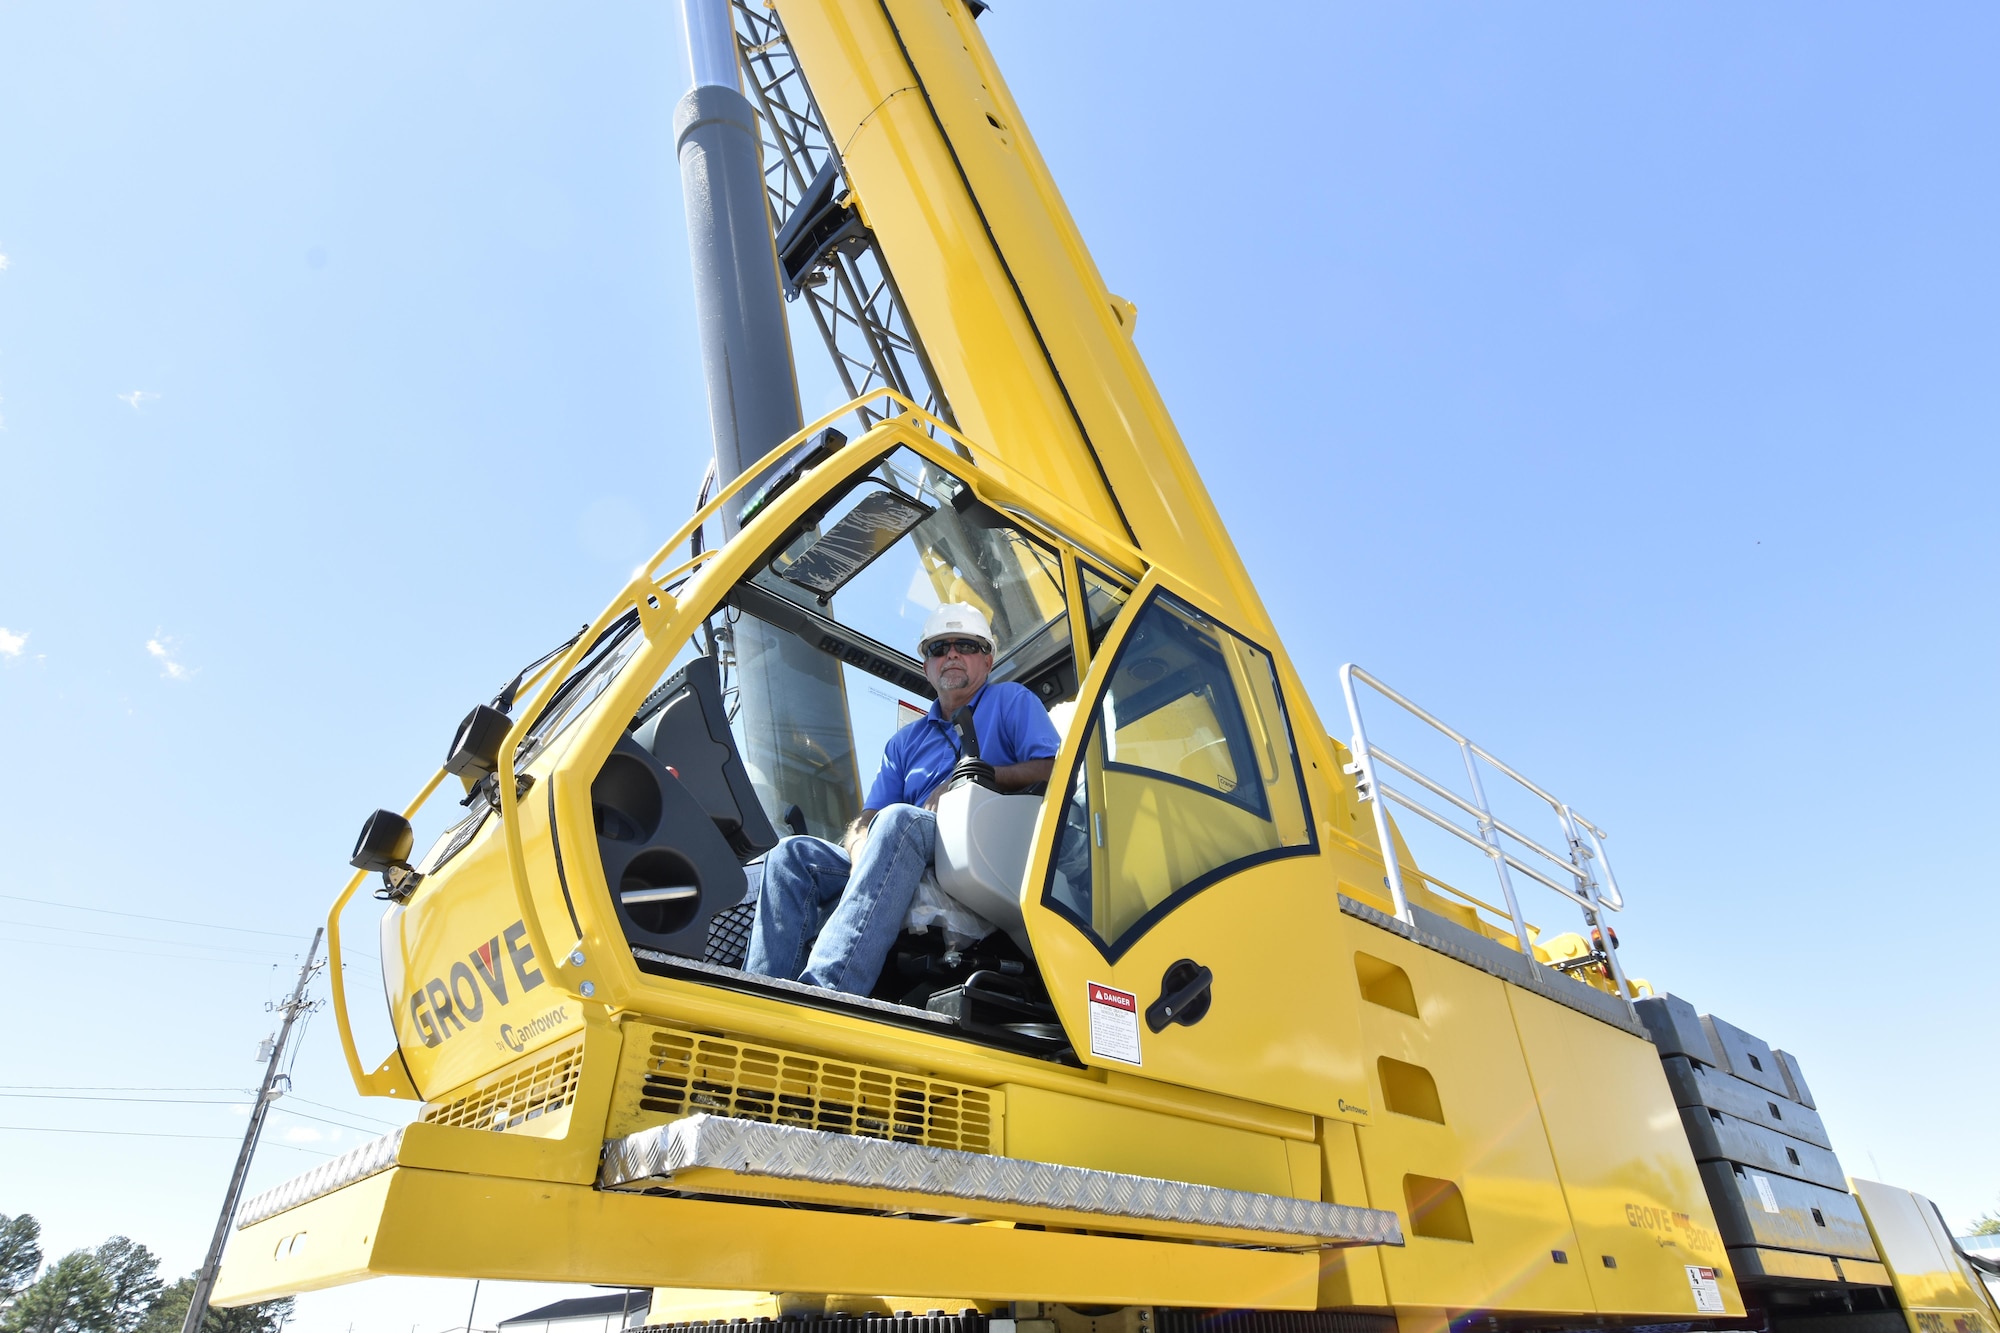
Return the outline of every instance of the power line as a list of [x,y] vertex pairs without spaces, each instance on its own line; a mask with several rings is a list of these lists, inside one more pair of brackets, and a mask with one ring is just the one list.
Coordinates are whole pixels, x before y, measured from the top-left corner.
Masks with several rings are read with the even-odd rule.
[[[0,1131],[58,1133],[124,1137],[145,1137],[190,1140],[204,1140],[236,1142],[236,1136],[179,1134],[150,1131],[122,1131],[80,1129],[61,1127],[0,1125]],[[335,1154],[291,1144],[280,1143],[272,1146],[282,1147],[330,1158]]]
[[27,1097],[36,1101],[141,1101],[150,1107],[248,1107],[248,1101],[219,1101],[213,1097],[97,1097],[88,1093],[0,1093],[0,1097]]
[[[247,1107],[252,1103],[242,1097],[233,1099],[109,1096],[77,1093],[0,1091],[0,1098],[50,1100],[79,1100],[99,1102],[134,1103],[152,1105],[209,1105]],[[365,1135],[374,1134],[373,1129],[294,1110],[280,1104],[274,1104],[272,1109],[277,1112]],[[390,1122],[380,1122],[391,1128],[396,1127]]]
[[97,1130],[61,1127],[0,1125],[0,1130],[31,1132],[81,1134],[97,1136],[144,1137],[236,1142],[238,1137],[231,1135],[213,1135],[183,1134],[149,1131]]
[[331,1121],[320,1115],[307,1115],[302,1111],[294,1111],[285,1105],[272,1105],[272,1110],[281,1115],[294,1115],[303,1121],[317,1121],[322,1125],[331,1125],[336,1129],[350,1129],[359,1135],[374,1135],[374,1131],[360,1125],[345,1125],[339,1121]]
[[[282,959],[274,959],[272,955],[240,946],[214,945],[192,940],[162,939],[151,936],[134,936],[47,923],[0,920],[0,924],[156,944],[162,946],[249,953],[276,966]],[[0,899],[56,906],[71,906],[76,910],[103,911],[109,914],[205,929],[235,930],[239,928],[206,923],[111,912],[107,909],[86,908],[68,904],[47,903],[43,900],[23,898],[13,895],[0,895]],[[379,963],[377,955],[348,946],[342,950],[344,955]],[[84,947],[36,939],[11,941],[16,943],[75,948]],[[147,955],[140,956],[181,957],[188,961],[241,961],[172,955]],[[130,953],[134,952],[106,948],[104,952]],[[250,931],[257,934],[268,934],[273,932]]]
[[247,1096],[253,1095],[253,1089],[237,1086],[199,1087],[171,1086],[77,1085],[0,1085],[0,1091],[20,1092],[24,1091],[75,1092],[140,1092],[144,1091],[193,1092],[237,1092]]
[[[158,940],[150,936],[142,937],[90,931],[79,928],[40,923],[7,921],[0,924],[12,924],[41,929],[152,943],[167,947],[218,950],[256,954],[258,961],[268,961],[270,966],[276,967],[284,960],[237,946],[213,945],[191,940]],[[231,959],[100,948],[101,952],[208,962],[246,962],[250,959]],[[9,942],[42,947],[93,948],[98,947],[62,943],[57,941],[16,939]],[[376,955],[353,948],[342,948],[343,955],[380,963]]]
[[188,947],[254,955],[261,959],[269,959],[272,955],[267,951],[244,946],[212,945],[197,941],[179,940],[163,940],[153,936],[142,936],[89,930],[85,928],[0,918],[0,925],[16,926],[97,937],[183,947]]
[[214,923],[160,917],[71,903],[6,894],[0,894],[0,900],[16,901],[80,911],[85,911],[164,923],[271,936],[290,940],[297,938],[293,932],[275,932]]
[[[241,1093],[246,1097],[254,1097],[256,1090],[245,1087],[126,1087],[112,1083],[0,1083],[0,1097],[24,1097],[41,1093]],[[380,1116],[328,1105],[294,1093],[286,1093],[283,1101],[293,1101],[339,1115],[349,1115],[358,1121],[373,1121],[390,1129],[398,1129],[399,1121],[385,1121]],[[71,1101],[160,1101],[172,1106],[172,1099],[148,1097],[72,1097]],[[189,1101],[179,1105],[213,1105],[217,1107],[248,1107],[249,1101]]]
[[[273,959],[267,962],[249,958],[224,958],[152,951],[124,950],[115,947],[57,941],[12,939],[0,942],[34,946],[38,948],[59,948],[89,951],[96,954],[114,954],[147,958],[162,961],[184,961],[217,964],[228,964],[274,968],[281,966],[283,960]],[[197,943],[176,941],[171,943],[185,947],[201,948],[206,947]]]
[[284,1100],[294,1101],[321,1109],[351,1116],[358,1119],[371,1121],[392,1128],[400,1127],[403,1122],[392,1121],[339,1107],[320,1103],[289,1093]]
[[292,1081],[292,1074],[302,1050],[305,1039],[309,1032],[311,1020],[318,1006],[314,1005],[306,1009],[300,1020],[297,1038],[293,1043],[283,1072],[288,1092]]

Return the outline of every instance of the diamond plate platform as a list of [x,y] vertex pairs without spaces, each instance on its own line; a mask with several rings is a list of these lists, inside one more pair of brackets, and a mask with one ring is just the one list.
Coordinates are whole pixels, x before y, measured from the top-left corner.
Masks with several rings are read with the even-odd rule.
[[398,1129],[253,1197],[243,1204],[236,1222],[237,1229],[246,1228],[277,1214],[332,1193],[346,1186],[395,1166],[403,1132]]
[[1411,910],[1417,924],[1411,925],[1344,894],[1337,897],[1341,912],[1528,990],[1561,1005],[1648,1041],[1654,1039],[1628,1006],[1615,997],[1525,958],[1515,950],[1417,906]]
[[676,1174],[701,1170],[725,1171],[744,1178],[891,1191],[965,1203],[1051,1210],[1105,1219],[1139,1220],[1297,1238],[1316,1247],[1404,1243],[1394,1212],[873,1139],[699,1114],[606,1143],[599,1184],[607,1190],[673,1186]]

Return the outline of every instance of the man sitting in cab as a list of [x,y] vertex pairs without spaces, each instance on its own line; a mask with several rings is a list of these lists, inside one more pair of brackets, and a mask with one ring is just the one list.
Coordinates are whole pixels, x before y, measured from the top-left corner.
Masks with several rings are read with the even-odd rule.
[[1034,693],[1015,682],[988,683],[995,643],[986,615],[967,603],[947,603],[927,618],[919,644],[925,672],[939,696],[926,715],[893,734],[860,815],[848,829],[844,847],[810,836],[787,837],[767,856],[745,966],[751,972],[854,994],[870,993],[908,913],[920,879],[933,862],[937,797],[963,755],[951,718],[970,706],[979,757],[994,767],[994,783],[1002,792],[1016,792],[1049,779],[1061,738]]

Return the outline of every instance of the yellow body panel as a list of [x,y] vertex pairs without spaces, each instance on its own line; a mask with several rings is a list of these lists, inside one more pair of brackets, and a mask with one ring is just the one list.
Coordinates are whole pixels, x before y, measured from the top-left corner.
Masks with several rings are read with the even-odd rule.
[[973,1226],[599,1191],[579,1186],[398,1167],[233,1234],[216,1299],[232,1305],[369,1277],[394,1274],[569,1282],[617,1272],[621,1284],[794,1292],[860,1291],[911,1296],[945,1290],[976,1298],[1213,1306],[1247,1302],[1271,1308],[1310,1308],[1315,1298],[1314,1256],[991,1226]]
[[1893,1285],[1893,1280],[1886,1266],[1877,1262],[1847,1258],[1839,1258],[1834,1261],[1843,1282],[1888,1287]]
[[1910,1191],[1873,1181],[1850,1179],[1850,1188],[1859,1202],[1883,1264],[1887,1269],[1913,1333],[1994,1333],[2000,1319],[1985,1285],[1957,1254],[1930,1201]]
[[[1179,959],[1194,959],[1214,972],[1213,1002],[1201,1022],[1154,1032],[1141,1025],[1137,1065],[1095,1051],[1088,1039],[1075,1042],[1077,1058],[1089,1064],[1331,1118],[1366,1120],[1369,1095],[1357,1041],[1358,993],[1350,971],[1324,966],[1326,942],[1339,936],[1342,919],[1323,858],[1309,853],[1263,862],[1218,881],[1186,900],[1113,958],[1042,900],[1043,877],[1032,872],[1024,890],[1024,915],[1044,981],[1067,1032],[1088,1036],[1090,985],[1101,985],[1132,994],[1141,1010],[1161,994],[1164,975]],[[1111,663],[1136,619],[1128,615],[1099,648],[1079,696],[1087,702],[1102,689]],[[1329,803],[1319,761],[1308,749],[1303,767],[1308,798],[1318,808]],[[1180,594],[1193,591],[1158,569],[1134,592],[1133,605],[1141,605],[1156,587]],[[1092,730],[1076,724],[1056,760],[1056,773],[1067,773]],[[1057,821],[1043,818],[1029,865],[1045,866],[1053,853]]]
[[[1358,1003],[1351,977],[1323,965],[1324,942],[1339,930],[1338,906],[1317,880],[1313,863],[1303,858],[1259,864],[1201,892],[1141,938],[1115,962],[1107,962],[1084,937],[1065,926],[1037,939],[1037,953],[1059,1014],[1069,1032],[1089,1033],[1087,985],[1094,982],[1136,995],[1142,1009],[1160,995],[1164,973],[1178,960],[1191,957],[1214,971],[1213,1006],[1199,1024],[1140,1031],[1141,1062],[1132,1072],[1173,1083],[1231,1093],[1332,1118],[1363,1117],[1370,1100],[1356,1039],[1355,1012]],[[1274,933],[1256,936],[1244,928],[1251,920],[1272,924]],[[1110,1058],[1091,1056],[1086,1038],[1077,1054],[1092,1063],[1111,1064]]]
[[1832,1283],[1840,1281],[1840,1273],[1833,1259],[1827,1256],[1759,1247],[1749,1247],[1731,1252],[1737,1256],[1738,1266],[1750,1271],[1753,1267],[1764,1276]]
[[[1100,1101],[1015,1085],[1005,1088],[1007,1108],[1005,1155],[1010,1157],[1191,1182],[1270,1194],[1319,1199],[1317,1149],[1277,1137],[1191,1121],[1177,1116],[1106,1104]],[[1310,1153],[1310,1173],[1297,1178],[1288,1147]]]
[[1730,1315],[1743,1309],[1711,1209],[1654,1045],[1521,990],[1509,987],[1506,992],[1598,1310],[1605,1313],[1695,1312],[1685,1265],[1709,1266],[1718,1270],[1723,1300]]
[[[405,1126],[397,1160],[411,1166],[527,1179],[584,1183],[595,1179],[603,1140],[604,1108],[611,1095],[622,1037],[621,1026],[592,1011],[568,1046],[574,1047],[574,1078],[565,1078],[568,1091],[542,1107],[525,1107],[515,1072],[531,1073],[550,1053],[540,1052],[515,1060],[509,1068],[458,1090],[460,1096],[428,1105],[424,1120]],[[496,1113],[514,1120],[501,1106],[541,1111],[532,1118],[495,1133]],[[471,1115],[453,1115],[462,1105]]]
[[[1331,1251],[1322,1256],[1318,1290],[1320,1307],[1386,1307],[1389,1303],[1380,1250],[1372,1247]],[[1335,1202],[1370,1206],[1360,1142],[1364,1131],[1345,1121],[1321,1121],[1322,1198]]]
[[[1371,1127],[1358,1136],[1372,1204],[1402,1212],[1409,1241],[1404,1249],[1380,1254],[1391,1299],[1408,1304],[1585,1312],[1596,1308],[1508,1003],[1506,983],[1396,937],[1358,925],[1348,935],[1354,945],[1403,969],[1410,979],[1419,1017],[1374,1002],[1362,1005],[1362,1038],[1378,1089],[1383,1056],[1427,1071],[1434,1077],[1443,1123],[1398,1111],[1393,1101],[1377,1093]],[[1473,1242],[1425,1237],[1411,1223],[1404,1181],[1407,1175],[1454,1181],[1463,1193]]]
[[[389,1007],[404,1062],[421,1094],[432,1098],[517,1057],[572,1036],[581,1026],[583,1005],[550,984],[550,969],[528,941],[525,923],[515,903],[505,841],[495,819],[491,819],[449,866],[454,892],[418,894],[398,915],[394,932],[400,947],[401,993]],[[522,812],[526,836],[540,843],[540,827],[546,828],[546,803],[526,802]]]

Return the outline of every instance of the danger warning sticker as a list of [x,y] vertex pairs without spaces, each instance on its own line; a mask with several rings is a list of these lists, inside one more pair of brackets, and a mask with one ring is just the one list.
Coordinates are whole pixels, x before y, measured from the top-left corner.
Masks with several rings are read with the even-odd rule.
[[1726,1311],[1719,1285],[1717,1270],[1712,1267],[1689,1265],[1685,1267],[1697,1312],[1721,1314]]
[[1136,995],[1092,982],[1088,986],[1090,1044],[1093,1055],[1136,1065],[1142,1064]]

